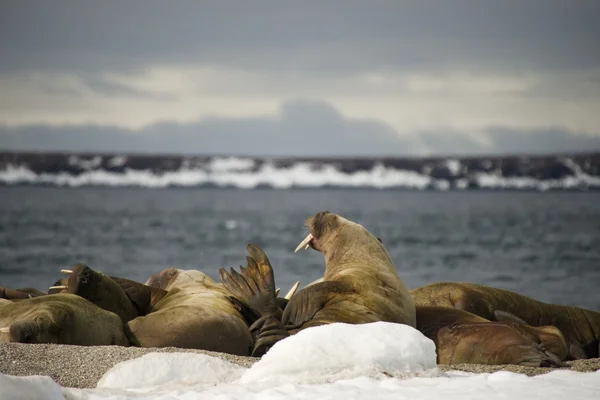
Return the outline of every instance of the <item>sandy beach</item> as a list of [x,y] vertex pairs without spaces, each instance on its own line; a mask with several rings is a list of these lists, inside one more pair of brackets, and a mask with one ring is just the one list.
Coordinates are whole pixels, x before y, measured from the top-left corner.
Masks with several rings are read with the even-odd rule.
[[[83,346],[38,344],[0,343],[0,373],[19,376],[36,375],[44,375],[49,376],[62,386],[81,388],[93,388],[106,371],[120,362],[140,357],[146,354],[154,352],[181,352],[205,354],[223,359],[244,367],[248,367],[257,362],[259,358],[244,357],[206,351],[175,348],[148,348],[109,346]],[[442,371],[455,370],[478,373],[493,372],[502,370],[525,374],[529,376],[544,374],[556,369],[526,367],[511,365],[497,366],[465,364],[449,366],[438,366]],[[600,358],[567,362],[564,368],[582,372],[592,372],[600,369]]]

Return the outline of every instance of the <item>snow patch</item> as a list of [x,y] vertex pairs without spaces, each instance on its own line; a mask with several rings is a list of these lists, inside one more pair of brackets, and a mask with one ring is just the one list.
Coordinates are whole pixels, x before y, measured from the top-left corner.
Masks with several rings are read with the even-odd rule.
[[304,383],[327,382],[361,376],[381,377],[390,376],[409,376],[428,369],[436,369],[436,359],[435,344],[417,330],[407,325],[383,322],[376,322],[367,324],[355,325],[338,323],[306,329],[277,343],[255,364],[241,377],[240,383],[257,382],[289,382]]
[[53,381],[50,377],[44,376],[31,376],[21,377],[5,375],[0,373],[0,400],[37,400],[41,399],[54,400],[63,400],[62,387]]
[[122,362],[118,364],[105,373],[97,384],[97,388],[104,388],[135,389],[156,387],[166,385],[213,385],[233,381],[239,377],[245,369],[229,362],[203,354],[185,353],[149,353],[139,358]]

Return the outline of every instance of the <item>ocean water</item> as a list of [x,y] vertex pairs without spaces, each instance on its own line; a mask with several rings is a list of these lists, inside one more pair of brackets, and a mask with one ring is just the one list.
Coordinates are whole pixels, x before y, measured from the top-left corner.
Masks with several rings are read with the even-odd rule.
[[307,233],[304,220],[318,211],[329,210],[361,224],[382,239],[406,285],[412,288],[440,281],[464,281],[484,284],[516,291],[543,301],[600,309],[600,192],[462,191],[425,191],[350,189],[256,189],[252,190],[205,188],[82,188],[0,186],[0,286],[45,288],[61,277],[60,269],[81,261],[102,272],[143,282],[152,274],[168,267],[200,269],[217,279],[219,267],[236,267],[245,262],[246,245],[251,242],[264,248],[272,263],[277,284],[284,293],[299,279],[304,285],[322,276],[324,268],[323,256],[312,250],[294,254],[293,250]]

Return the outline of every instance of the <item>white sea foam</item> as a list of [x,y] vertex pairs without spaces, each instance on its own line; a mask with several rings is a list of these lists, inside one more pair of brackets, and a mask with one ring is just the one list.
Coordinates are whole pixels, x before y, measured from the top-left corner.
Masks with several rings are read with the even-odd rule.
[[86,400],[106,399],[111,400],[142,399],[148,400],[169,399],[173,400],[204,399],[291,399],[325,398],[337,400],[363,399],[461,400],[469,398],[490,400],[512,398],[542,399],[547,400],[568,398],[582,400],[597,399],[600,392],[600,372],[586,373],[560,370],[534,377],[508,372],[498,372],[491,374],[472,374],[461,372],[442,373],[434,367],[435,357],[431,342],[411,327],[386,323],[374,323],[360,326],[337,324],[308,329],[278,343],[257,363],[249,369],[237,366],[225,361],[200,354],[178,353],[154,353],[118,364],[106,373],[95,389],[62,388],[47,377],[34,376],[17,378],[0,374],[0,399],[51,399]]
[[422,190],[427,189],[439,190],[464,189],[473,186],[485,189],[540,190],[600,188],[600,177],[588,175],[570,159],[563,160],[564,165],[571,169],[572,175],[557,179],[540,179],[525,176],[517,177],[504,177],[500,170],[493,172],[474,172],[464,175],[463,167],[459,160],[452,159],[446,160],[445,165],[452,174],[453,179],[437,179],[430,176],[432,168],[424,166],[421,173],[388,167],[380,163],[374,163],[370,169],[350,172],[341,171],[335,164],[299,161],[285,167],[278,167],[272,162],[266,161],[258,165],[257,161],[249,158],[231,157],[215,157],[206,162],[194,164],[187,159],[183,161],[180,169],[157,172],[149,170],[136,170],[126,167],[127,158],[118,156],[108,160],[108,166],[125,166],[124,172],[113,172],[97,168],[102,162],[99,156],[88,159],[71,156],[68,162],[85,170],[80,175],[72,175],[66,172],[36,174],[25,166],[8,164],[0,173],[0,184],[43,184],[72,187],[89,186],[112,186],[116,187],[131,186],[158,188],[173,186],[185,187],[212,186],[251,189],[264,186],[279,189],[298,187],[305,188],[333,187],[386,189],[399,188]]

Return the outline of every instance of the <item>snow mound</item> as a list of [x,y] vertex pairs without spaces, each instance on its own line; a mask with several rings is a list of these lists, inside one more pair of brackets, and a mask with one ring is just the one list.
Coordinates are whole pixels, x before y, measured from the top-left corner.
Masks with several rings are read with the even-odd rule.
[[203,354],[181,353],[149,353],[139,358],[121,362],[106,372],[97,384],[97,388],[109,388],[132,389],[154,387],[164,385],[213,385],[232,381],[238,378],[246,369],[220,359]]
[[241,377],[240,383],[259,382],[287,382],[306,383],[329,382],[361,376],[366,376],[378,378],[394,376],[399,377],[413,376],[428,369],[436,369],[428,372],[432,375],[437,374],[435,344],[416,329],[406,325],[393,323],[376,322],[367,324],[357,325],[337,323],[306,329],[277,343],[255,364]]

